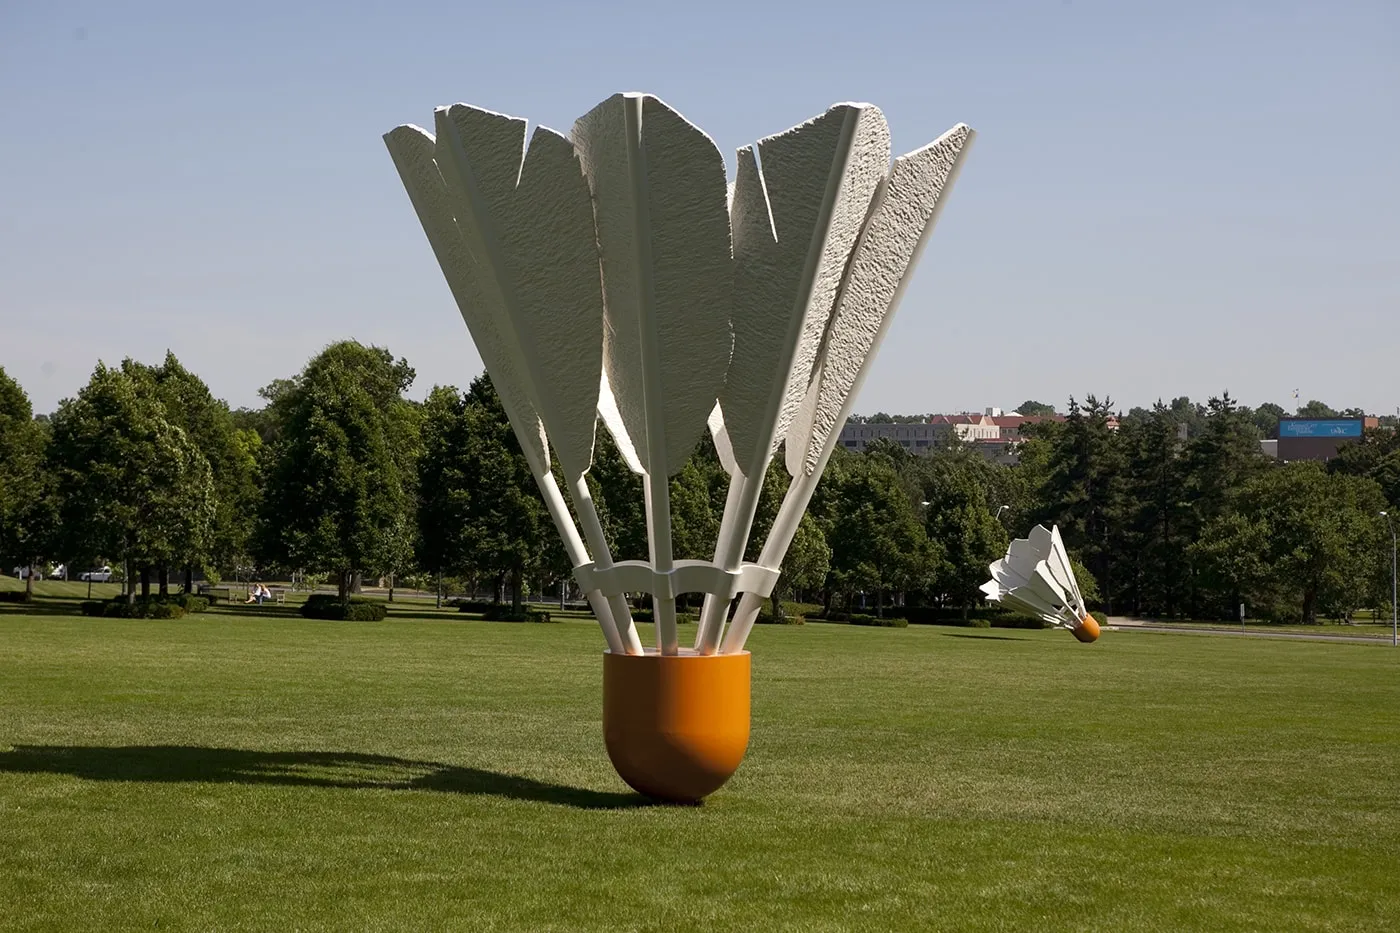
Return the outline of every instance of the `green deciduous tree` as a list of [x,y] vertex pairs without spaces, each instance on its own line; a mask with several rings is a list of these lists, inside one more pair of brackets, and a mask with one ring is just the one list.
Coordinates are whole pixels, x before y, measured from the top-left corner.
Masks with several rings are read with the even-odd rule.
[[813,499],[812,510],[832,552],[826,600],[829,609],[832,589],[846,594],[848,605],[853,592],[871,592],[875,595],[877,613],[882,613],[887,591],[925,590],[932,586],[943,556],[935,543],[929,541],[899,473],[884,455],[833,458]]
[[45,463],[45,452],[49,437],[47,425],[34,419],[30,402],[23,389],[0,368],[0,563],[14,561],[28,568],[26,590],[32,594],[34,571],[44,557],[52,556],[56,520],[53,484]]
[[1223,592],[1254,607],[1255,614],[1277,619],[1314,623],[1321,614],[1340,618],[1374,597],[1382,565],[1382,526],[1376,514],[1386,506],[1379,486],[1368,478],[1329,473],[1320,462],[1295,462],[1273,468],[1244,483],[1231,510],[1208,523],[1193,550],[1200,561],[1203,575]]
[[1028,400],[1016,407],[1015,412],[1023,416],[1032,417],[1043,417],[1052,416],[1056,414],[1054,406],[1050,404],[1034,400]]
[[795,593],[817,590],[823,587],[830,569],[832,552],[820,527],[811,515],[804,514],[782,563],[780,575],[770,595],[773,617],[780,622],[784,617],[782,600]]
[[471,465],[466,459],[471,442],[467,417],[467,398],[454,387],[435,386],[429,393],[422,407],[421,452],[417,467],[418,480],[416,553],[419,566],[439,576],[466,576],[471,574],[475,555],[471,527],[472,484],[469,478]]
[[413,537],[406,532],[413,515],[414,459],[417,448],[416,408],[402,396],[415,375],[405,359],[395,360],[388,350],[348,341],[327,346],[269,405],[277,422],[267,456],[267,483],[261,511],[260,548],[263,561],[287,567],[330,571],[336,575],[341,597],[347,599],[359,574],[390,571],[400,564]]
[[[167,419],[165,408],[148,380],[99,364],[91,379],[74,399],[64,401],[55,415],[49,461],[57,487],[62,491],[59,514],[64,532],[63,553],[114,557],[125,563],[129,582],[133,567],[141,570],[143,595],[148,594],[150,568],[182,563],[188,555],[207,552],[215,499],[211,470],[206,457],[184,431]],[[135,595],[128,581],[128,596]]]
[[949,452],[937,454],[928,461],[920,492],[924,505],[924,526],[928,538],[940,547],[944,559],[937,583],[948,605],[962,608],[965,614],[981,597],[979,588],[988,578],[988,565],[1003,555],[1009,542],[1005,528],[996,518],[988,500],[995,494],[990,477],[997,469],[976,453]]
[[[255,522],[260,493],[257,460],[262,441],[255,431],[238,428],[226,403],[214,397],[204,382],[181,364],[170,351],[160,366],[149,366],[128,360],[123,362],[123,371],[133,379],[148,381],[152,390],[163,406],[167,420],[180,427],[208,460],[214,489],[214,513],[204,553],[184,554],[185,590],[191,589],[195,567],[232,567],[246,557]],[[167,585],[165,567],[160,568],[160,586],[163,593]]]

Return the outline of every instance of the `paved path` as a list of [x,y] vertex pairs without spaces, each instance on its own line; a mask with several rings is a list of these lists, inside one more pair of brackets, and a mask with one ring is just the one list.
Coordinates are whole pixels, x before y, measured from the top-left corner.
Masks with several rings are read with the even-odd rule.
[[1211,628],[1175,625],[1145,621],[1110,617],[1106,627],[1113,631],[1137,631],[1170,634],[1214,635],[1240,637],[1364,644],[1391,646],[1390,636],[1311,634],[1263,630]]

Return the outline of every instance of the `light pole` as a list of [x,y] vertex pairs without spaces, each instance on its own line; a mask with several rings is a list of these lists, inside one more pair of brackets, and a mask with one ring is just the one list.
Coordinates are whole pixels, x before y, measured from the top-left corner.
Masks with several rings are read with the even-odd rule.
[[1011,508],[1009,505],[1002,504],[1004,505],[999,506],[994,516],[994,519],[999,521],[1001,514],[1005,511]]
[[1397,619],[1397,535],[1394,518],[1385,511],[1378,513],[1387,519],[1392,536],[1392,646],[1400,646],[1400,623]]

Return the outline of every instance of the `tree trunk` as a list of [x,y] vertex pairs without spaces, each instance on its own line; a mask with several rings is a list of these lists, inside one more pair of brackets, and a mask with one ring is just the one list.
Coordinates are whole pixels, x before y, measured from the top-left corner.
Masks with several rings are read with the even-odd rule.
[[135,596],[132,561],[128,558],[124,561],[125,567],[124,578],[123,583],[128,605],[134,604],[135,600]]
[[512,614],[518,616],[522,614],[523,593],[522,576],[522,569],[520,565],[516,563],[511,572],[511,580]]
[[26,598],[32,601],[33,595],[33,583],[34,581],[36,561],[30,563],[28,567],[28,572],[26,575]]
[[363,589],[363,579],[361,571],[355,571],[351,573],[350,588],[350,592],[357,595],[362,593]]
[[338,598],[343,602],[348,602],[351,589],[351,572],[347,570],[340,570],[337,575]]
[[1314,624],[1316,621],[1316,600],[1317,594],[1315,588],[1308,588],[1304,590],[1303,598],[1302,617],[1303,624]]
[[143,600],[148,600],[150,595],[151,569],[149,565],[143,565],[140,572],[141,596]]
[[186,564],[184,571],[184,592],[187,594],[192,594],[194,590],[194,586],[193,579],[194,573],[192,565]]
[[770,596],[772,607],[772,612],[775,623],[782,623],[784,619],[781,596],[776,585]]
[[505,573],[501,572],[496,575],[494,581],[494,590],[493,599],[494,603],[498,605],[504,602],[505,584]]
[[162,565],[158,571],[158,581],[159,595],[162,597],[168,597],[169,593],[169,571],[167,565]]
[[441,571],[439,570],[437,574],[436,583],[436,608],[441,608],[442,604],[442,588]]
[[388,577],[388,602],[394,602],[395,577],[391,572]]

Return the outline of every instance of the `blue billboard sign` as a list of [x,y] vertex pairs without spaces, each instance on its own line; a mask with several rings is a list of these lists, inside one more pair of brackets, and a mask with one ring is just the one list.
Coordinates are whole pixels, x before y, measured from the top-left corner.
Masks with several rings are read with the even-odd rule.
[[1279,431],[1280,438],[1360,438],[1363,433],[1363,425],[1361,419],[1320,419],[1318,420],[1284,420],[1280,422]]

